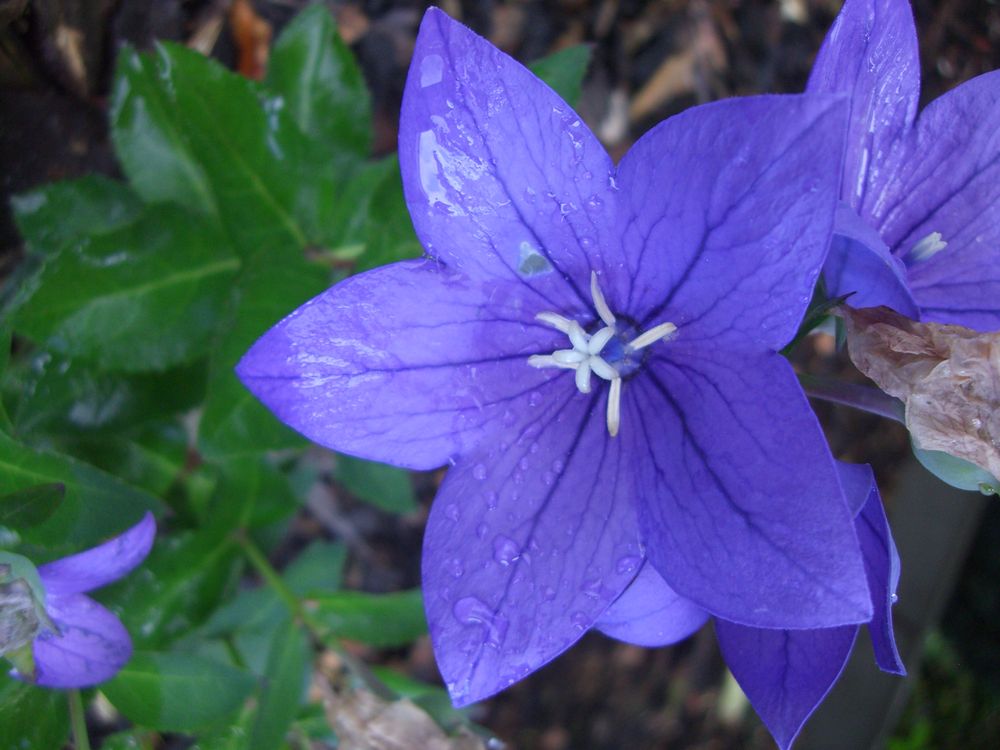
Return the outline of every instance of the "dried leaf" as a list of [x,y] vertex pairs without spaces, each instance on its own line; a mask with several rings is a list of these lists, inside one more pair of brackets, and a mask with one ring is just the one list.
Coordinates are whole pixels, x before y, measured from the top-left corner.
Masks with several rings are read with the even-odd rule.
[[250,0],[235,0],[230,9],[230,21],[238,52],[238,72],[249,79],[262,80],[266,71],[272,33],[271,25],[257,14]]
[[955,325],[915,322],[884,307],[855,310],[846,307],[841,309],[847,326],[849,351],[855,365],[887,393],[904,401],[906,424],[917,447],[923,450],[941,451],[976,465],[996,477],[1000,476],[1000,333],[982,333]]

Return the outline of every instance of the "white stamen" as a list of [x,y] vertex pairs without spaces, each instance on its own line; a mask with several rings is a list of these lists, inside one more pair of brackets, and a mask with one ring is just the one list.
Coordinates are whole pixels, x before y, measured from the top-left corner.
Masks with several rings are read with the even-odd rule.
[[568,334],[574,321],[556,313],[548,312],[542,312],[535,315],[536,319],[549,325],[564,333]]
[[597,356],[591,356],[588,361],[588,364],[595,374],[605,380],[612,381],[620,379],[620,373],[601,358]]
[[616,318],[610,309],[602,292],[599,286],[596,272],[592,271],[591,276],[591,292],[596,312],[602,321],[609,327],[613,328],[616,321]]
[[932,232],[917,242],[917,244],[910,250],[909,256],[913,262],[918,262],[926,260],[932,257],[945,248],[948,243],[942,240],[942,236],[940,232]]
[[615,437],[619,431],[620,421],[620,408],[622,381],[621,378],[617,378],[611,381],[608,397],[607,414],[607,425],[610,436]]
[[604,347],[613,336],[615,332],[613,327],[606,327],[601,329],[592,335],[588,343],[588,352],[592,355],[596,355],[600,353]]
[[[600,356],[605,347],[617,334],[616,319],[600,289],[596,273],[591,273],[591,292],[595,310],[605,326],[591,335],[586,332],[579,322],[553,312],[543,312],[536,315],[536,319],[566,334],[572,345],[572,349],[559,349],[548,355],[532,355],[528,357],[528,364],[537,368],[555,367],[575,370],[574,377],[576,388],[582,393],[590,393],[592,388],[592,374],[609,382],[607,413],[607,425],[609,433],[612,437],[617,435],[620,425],[620,407],[622,387],[622,375],[616,367]],[[619,349],[617,361],[630,372],[639,365],[629,354],[671,336],[677,330],[673,323],[662,323],[634,338],[631,343],[624,345],[624,356]]]
[[589,363],[585,362],[577,367],[575,375],[575,383],[578,390],[582,393],[589,393],[591,390],[591,368]]
[[637,350],[642,349],[660,340],[670,336],[676,331],[676,327],[673,323],[667,322],[658,325],[651,329],[641,334],[628,345],[630,349]]

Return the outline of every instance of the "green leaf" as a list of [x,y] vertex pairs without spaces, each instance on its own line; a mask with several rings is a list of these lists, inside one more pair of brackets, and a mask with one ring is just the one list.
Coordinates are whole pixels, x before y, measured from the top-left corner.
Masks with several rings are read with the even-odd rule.
[[136,729],[131,729],[112,734],[102,739],[99,750],[154,750],[161,745],[157,734],[148,730]]
[[38,750],[62,747],[69,734],[68,709],[65,693],[25,684],[8,677],[0,674],[0,748]]
[[268,262],[250,263],[239,279],[236,294],[237,303],[234,322],[217,349],[213,358],[207,397],[199,431],[199,447],[206,458],[220,461],[233,456],[259,454],[266,451],[302,447],[306,444],[303,438],[279,422],[236,378],[234,367],[250,346],[273,325],[327,286],[327,274],[320,268],[300,261],[277,264]]
[[985,495],[1000,495],[1000,481],[988,472],[969,462],[941,451],[919,449],[915,443],[911,441],[911,445],[914,455],[926,469],[947,484],[958,489],[973,491],[978,491]]
[[115,534],[139,521],[146,510],[159,511],[162,506],[153,496],[125,484],[116,478],[84,463],[63,455],[33,449],[20,444],[0,432],[0,494],[6,494],[42,484],[64,484],[66,491],[65,498],[56,511],[43,523],[23,530],[22,536],[31,543],[45,546],[52,553],[77,551]]
[[287,475],[274,466],[272,462],[265,456],[232,457],[221,464],[221,483],[219,491],[233,498],[235,503],[241,501],[249,504],[251,508],[247,515],[246,527],[254,528],[276,522],[288,517],[298,508],[298,503]]
[[0,496],[0,525],[16,528],[24,528],[36,526],[49,518],[57,509],[65,497],[66,489],[64,484],[57,482],[29,487],[11,492]]
[[192,409],[204,399],[207,376],[207,362],[203,360],[162,372],[129,374],[100,372],[81,360],[71,360],[43,351],[11,368],[5,387],[15,433],[27,439],[44,434],[57,438],[87,434],[117,435]]
[[14,314],[14,329],[66,356],[87,358],[103,368],[127,371],[161,370],[206,354],[228,296],[231,281],[240,264],[223,235],[211,224],[171,207],[150,207],[138,220],[123,228],[94,238],[69,252],[63,252],[43,267],[38,291]]
[[111,233],[130,224],[143,212],[142,200],[125,184],[99,175],[90,175],[74,180],[51,183],[13,197],[11,205],[17,225],[25,240],[29,251],[51,258],[70,245],[84,241],[88,238]]
[[266,85],[281,96],[287,110],[302,132],[314,139],[342,149],[348,149],[363,157],[368,155],[372,129],[370,97],[364,79],[351,51],[339,36],[333,17],[323,4],[315,4],[302,11],[288,25],[276,41],[270,60]]
[[176,653],[138,652],[111,682],[102,685],[102,691],[115,707],[135,724],[164,731],[191,732],[223,723],[240,708],[253,691],[256,683],[251,675],[228,665],[198,656]]
[[220,219],[245,259],[261,252],[275,257],[280,250],[292,248],[297,252],[306,244],[306,236],[293,211],[299,184],[295,170],[289,169],[288,157],[273,138],[271,119],[283,119],[264,110],[255,84],[203,56],[180,45],[166,43],[158,46],[154,57],[126,48],[120,52],[111,108],[112,133],[120,163],[136,190],[149,202],[169,201]]
[[[188,457],[188,439],[186,431],[179,422],[166,422],[148,426],[128,436],[104,435],[81,439],[68,443],[72,453],[103,470],[115,475],[132,485],[163,498],[184,473]],[[167,498],[171,505],[176,504]]]
[[529,65],[530,70],[552,88],[571,106],[575,106],[580,96],[582,83],[591,59],[592,49],[590,45],[576,45],[558,51],[537,60]]
[[286,733],[298,711],[306,685],[310,664],[311,650],[300,626],[289,618],[283,627],[277,631],[271,643],[265,673],[264,686],[260,696],[257,716],[249,741],[249,750],[279,750],[283,743]]
[[310,599],[310,612],[337,636],[384,648],[409,644],[428,631],[419,589],[385,594],[374,594],[345,591],[321,595]]
[[385,160],[392,166],[385,171],[385,175],[372,196],[368,213],[365,236],[366,248],[355,265],[355,271],[359,272],[392,262],[419,257],[423,254],[423,249],[415,234],[403,193],[397,157]]
[[409,513],[417,510],[416,498],[409,473],[401,469],[344,455],[338,455],[337,460],[336,477],[353,495],[383,510],[394,513]]

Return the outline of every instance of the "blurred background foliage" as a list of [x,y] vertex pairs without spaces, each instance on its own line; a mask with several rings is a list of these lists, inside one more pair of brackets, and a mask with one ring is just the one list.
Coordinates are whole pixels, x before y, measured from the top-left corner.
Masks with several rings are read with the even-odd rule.
[[[126,0],[95,2],[0,0],[0,143],[4,192],[15,194],[0,212],[4,240],[0,276],[0,545],[42,563],[119,533],[151,508],[160,520],[156,547],[141,569],[97,597],[123,617],[137,654],[116,679],[86,694],[93,744],[105,748],[361,748],[368,730],[450,747],[483,747],[492,730],[524,747],[768,747],[757,720],[719,712],[722,665],[709,634],[672,649],[649,652],[588,635],[579,652],[484,706],[455,712],[437,683],[419,592],[420,533],[439,474],[415,474],[318,450],[276,421],[235,379],[232,367],[251,343],[277,320],[343,276],[421,253],[405,208],[393,146],[403,76],[424,2],[355,2]],[[839,2],[795,0],[562,0],[558,2],[442,2],[444,8],[519,57],[573,103],[617,156],[649,125],[692,104],[726,95],[799,90]],[[1000,622],[998,515],[993,503],[945,621],[933,639],[891,748],[986,748],[1000,743],[1000,642],[983,624]],[[916,2],[928,97],[1000,63],[1000,11],[993,2]],[[0,677],[0,747],[59,748],[69,734],[64,695]],[[882,457],[875,468],[886,483],[907,448],[905,431],[824,413],[834,447]]]

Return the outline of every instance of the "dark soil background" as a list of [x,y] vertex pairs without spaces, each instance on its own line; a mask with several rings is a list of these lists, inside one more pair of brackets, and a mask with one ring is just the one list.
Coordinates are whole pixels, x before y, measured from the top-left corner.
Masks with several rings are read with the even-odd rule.
[[[578,110],[618,157],[644,130],[670,114],[701,102],[732,95],[802,91],[819,45],[840,6],[839,0],[639,0],[447,1],[440,6],[524,62],[569,45],[588,42],[595,51]],[[116,52],[125,43],[146,49],[157,39],[177,40],[194,46],[248,75],[258,75],[266,65],[267,43],[306,2],[295,0],[0,0],[0,280],[19,260],[23,251],[8,208],[8,197],[42,183],[96,172],[119,176],[108,137],[106,105]],[[759,722],[734,703],[710,626],[672,649],[643,650],[589,634],[572,652],[475,710],[474,717],[513,747],[564,750],[568,748],[762,748],[774,746]],[[990,506],[940,633],[930,642],[925,670],[914,669],[914,696],[890,746],[895,750],[947,747],[976,748],[1000,747],[1000,520],[996,500]],[[374,96],[377,154],[394,149],[400,96],[424,1],[327,2],[360,62]],[[1000,6],[996,0],[916,0],[913,4],[921,45],[924,103],[972,76],[1000,67]],[[348,584],[376,591],[417,585],[423,519],[388,517],[343,495],[335,509],[302,516],[294,527],[299,537],[333,533],[346,539],[355,553]],[[881,420],[821,405],[817,407],[839,458],[873,461],[884,492],[891,494],[899,464],[909,453],[906,432]],[[403,654],[366,654],[436,680],[430,647],[424,640]],[[847,372],[843,359],[828,348],[805,353],[811,372]],[[437,477],[418,477],[429,501]]]

